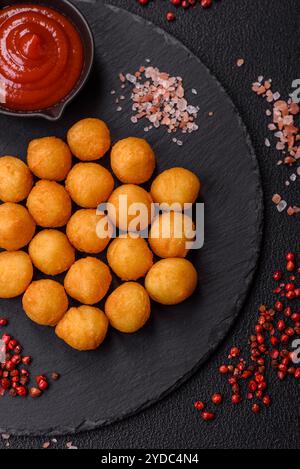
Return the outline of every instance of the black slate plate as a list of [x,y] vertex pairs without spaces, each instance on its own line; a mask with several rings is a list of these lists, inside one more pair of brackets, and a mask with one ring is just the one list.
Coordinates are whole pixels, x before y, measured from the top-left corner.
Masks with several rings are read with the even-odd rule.
[[[25,158],[27,145],[30,139],[41,136],[54,135],[65,137],[66,131],[75,121],[88,116],[99,116],[109,123],[114,141],[129,135],[135,135],[148,138],[156,152],[159,171],[177,165],[182,165],[196,172],[203,182],[202,199],[205,203],[205,247],[200,251],[194,252],[189,256],[199,270],[199,288],[192,298],[180,305],[173,307],[153,306],[152,318],[143,330],[133,335],[124,335],[111,331],[103,346],[95,352],[79,353],[70,349],[58,340],[51,329],[39,327],[28,320],[22,311],[20,299],[0,302],[0,314],[10,317],[12,331],[25,347],[25,352],[33,355],[32,373],[59,371],[63,377],[39,400],[2,398],[0,402],[1,430],[17,434],[67,433],[91,429],[117,420],[134,413],[153,403],[187,379],[212,352],[224,337],[239,312],[252,280],[259,252],[262,226],[262,195],[257,162],[245,129],[228,96],[202,63],[177,41],[151,24],[122,10],[98,3],[91,5],[79,2],[95,34],[97,57],[94,71],[86,90],[69,106],[61,122],[51,123],[40,120],[17,119],[1,116],[0,121],[0,154],[13,154]],[[200,130],[187,138],[183,148],[171,143],[171,138],[161,130],[145,134],[143,124],[134,125],[129,121],[130,105],[128,101],[122,103],[123,111],[118,114],[110,90],[119,88],[118,73],[122,71],[135,71],[148,58],[160,69],[183,77],[186,89],[197,88],[198,96],[189,95],[191,102],[200,106]],[[213,117],[207,117],[210,111],[214,112]]]

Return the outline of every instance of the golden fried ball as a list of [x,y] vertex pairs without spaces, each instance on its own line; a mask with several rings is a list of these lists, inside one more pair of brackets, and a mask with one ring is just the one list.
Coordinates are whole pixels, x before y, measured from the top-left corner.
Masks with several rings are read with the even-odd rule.
[[80,351],[94,350],[103,342],[106,336],[109,324],[108,320],[104,313],[99,308],[84,305],[77,308],[70,308],[63,318],[60,321],[57,325],[55,331],[57,336],[64,341],[71,347]]
[[22,294],[27,288],[32,280],[33,274],[33,267],[29,255],[22,251],[16,251],[12,252],[0,252],[0,298],[13,298]]
[[75,203],[80,206],[86,208],[96,208],[101,203],[107,201],[114,188],[114,180],[110,172],[101,165],[94,163],[78,163],[73,167],[68,176],[66,182],[66,189]]
[[110,132],[106,124],[102,120],[94,118],[87,118],[78,122],[68,131],[67,140],[72,153],[79,159],[83,161],[94,161],[104,156],[109,149],[111,144]]
[[27,200],[27,208],[38,225],[45,228],[50,228],[61,227],[65,225],[71,217],[72,207],[71,200],[65,188],[56,182],[52,181],[40,180],[34,187],[30,193]]
[[185,259],[179,258],[167,258],[159,261],[151,268],[146,277],[145,282],[146,289],[152,299],[157,302],[166,305],[174,305],[182,302],[192,295],[197,285],[197,272],[192,263]]
[[27,152],[27,161],[31,170],[38,178],[43,179],[57,181],[61,181],[65,179],[72,166],[72,156],[68,145],[61,139],[54,137],[45,137],[43,138],[35,139],[30,142]]
[[182,206],[186,203],[194,203],[198,197],[200,189],[200,182],[198,177],[192,172],[184,168],[174,167],[159,174],[153,182],[151,188],[151,195],[155,203],[166,203],[170,205],[174,203],[178,203]]
[[113,147],[111,154],[111,167],[117,178],[124,183],[141,184],[149,180],[152,175],[156,165],[154,152],[146,140],[140,138],[130,137],[117,142]]
[[49,326],[55,326],[65,314],[68,308],[68,298],[63,286],[57,282],[49,279],[32,282],[24,294],[22,302],[24,311],[30,319],[40,325]]
[[153,255],[146,241],[142,238],[121,237],[113,240],[108,249],[107,254],[107,259],[110,266],[117,276],[124,280],[136,280],[145,276],[153,264]]
[[105,296],[109,289],[112,279],[112,277],[108,266],[98,259],[91,257],[86,257],[88,258],[81,259],[74,263],[66,275],[64,284],[67,292],[71,297],[84,304],[92,305],[97,303]]
[[101,214],[97,214],[95,209],[82,209],[74,213],[68,223],[66,231],[68,237],[73,246],[79,251],[94,254],[102,252],[107,246],[110,240],[111,232],[110,224],[106,216]]
[[[131,231],[144,230],[151,223],[151,209],[152,199],[149,193],[139,186],[131,184],[127,184],[119,187],[112,193],[108,201],[108,215],[112,222],[116,224],[116,226],[125,231]],[[131,205],[139,203],[143,210],[141,213],[139,208],[133,210],[133,214],[129,213]],[[139,217],[139,222],[132,221]]]
[[21,205],[10,203],[5,203],[0,206],[0,247],[10,251],[15,251],[25,246],[30,242],[34,235],[36,227],[34,220],[26,208]]
[[16,203],[25,199],[31,190],[33,185],[33,180],[32,175],[27,165],[23,161],[18,158],[10,156],[5,156],[0,158],[0,199],[4,202],[12,202]]
[[149,243],[154,253],[161,258],[184,257],[187,255],[188,251],[186,244],[194,239],[194,226],[192,221],[188,216],[184,215],[180,212],[170,212],[168,213],[164,213],[155,219],[152,225],[149,236]]
[[133,333],[142,328],[150,317],[151,308],[149,296],[144,287],[137,283],[133,282],[126,282],[115,290],[113,292],[108,298],[105,305],[105,312],[113,328],[125,333]]
[[75,262],[75,250],[64,233],[56,230],[43,230],[34,237],[29,246],[29,254],[35,267],[45,274],[54,276],[64,272],[69,269],[71,265]]

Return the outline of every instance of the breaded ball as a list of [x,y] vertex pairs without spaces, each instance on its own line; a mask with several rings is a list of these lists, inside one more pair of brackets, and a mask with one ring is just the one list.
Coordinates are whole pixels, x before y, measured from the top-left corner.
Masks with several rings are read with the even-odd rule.
[[73,246],[79,251],[94,254],[102,252],[107,246],[110,240],[111,234],[111,226],[107,217],[101,214],[97,214],[95,209],[82,209],[74,213],[68,223],[66,231],[68,237]]
[[31,283],[24,294],[22,302],[24,311],[30,319],[40,325],[49,326],[55,326],[65,314],[68,308],[68,298],[63,286],[57,282],[49,279],[41,280]]
[[110,266],[117,276],[124,280],[136,280],[145,276],[153,264],[153,255],[146,241],[142,238],[120,237],[113,240],[108,249],[107,254],[107,259]]
[[105,296],[109,289],[112,279],[112,277],[108,266],[98,259],[91,257],[86,257],[88,258],[81,259],[74,263],[66,275],[64,284],[67,292],[71,297],[84,304],[92,305],[98,303]]
[[33,267],[29,255],[22,251],[16,251],[12,252],[0,252],[0,298],[13,298],[22,295],[32,281],[33,273]]
[[25,199],[31,190],[33,185],[33,178],[29,169],[25,163],[18,158],[10,156],[5,156],[0,158],[0,199],[4,202],[11,202],[16,203]]
[[151,268],[146,277],[145,282],[146,289],[152,299],[157,302],[166,305],[174,305],[182,302],[192,295],[197,285],[197,272],[192,263],[185,259],[179,258],[167,258],[159,261]]
[[[119,187],[113,192],[109,199],[107,208],[109,217],[113,224],[125,231],[135,231],[144,230],[151,222],[151,209],[152,199],[149,193],[139,186],[131,184],[127,184]],[[138,207],[134,208],[133,204],[141,204],[142,212]],[[130,213],[130,207],[131,209],[133,214]],[[137,216],[140,219],[137,221]]]
[[50,228],[61,227],[65,225],[71,217],[72,207],[72,202],[65,188],[56,182],[52,181],[40,180],[34,187],[30,193],[27,200],[27,208],[38,225],[45,228]]
[[10,203],[5,203],[0,206],[0,247],[10,251],[15,251],[25,246],[30,242],[34,235],[36,227],[34,220],[26,208],[21,205]]
[[153,182],[151,188],[151,195],[155,203],[166,203],[170,205],[176,203],[181,205],[181,207],[186,203],[194,203],[198,197],[200,189],[200,182],[198,177],[192,172],[186,169],[178,167],[174,167],[159,174]]
[[29,246],[29,254],[35,267],[45,274],[54,276],[64,272],[69,269],[71,265],[75,262],[75,250],[64,233],[56,230],[43,230],[34,237]]
[[68,131],[67,140],[72,153],[79,159],[83,161],[94,161],[104,156],[111,146],[110,132],[106,124],[102,120],[94,118],[88,118],[79,121]]
[[27,161],[31,170],[38,178],[43,179],[57,181],[63,181],[66,177],[72,166],[72,156],[68,145],[61,139],[54,137],[46,137],[32,140],[29,144],[27,152]]
[[64,341],[71,347],[77,350],[82,351],[93,350],[99,347],[106,337],[109,324],[108,320],[104,313],[99,308],[84,305],[77,308],[70,308],[63,318],[60,321],[57,325],[55,331],[57,336]]
[[182,258],[186,256],[188,252],[187,243],[192,241],[194,238],[194,226],[192,220],[188,216],[184,215],[180,212],[171,212],[167,213],[164,213],[155,219],[152,225],[149,236],[149,243],[154,253],[161,258],[182,257]]
[[113,146],[111,154],[111,166],[114,173],[119,180],[124,183],[141,184],[149,180],[151,177],[154,171],[156,163],[154,153],[151,147],[147,141],[141,138],[129,137],[118,142]]
[[105,312],[113,328],[125,333],[133,333],[142,328],[150,317],[151,308],[149,296],[144,287],[137,283],[133,282],[126,282],[115,290],[113,292],[108,298],[105,305]]
[[68,176],[66,182],[66,189],[75,203],[80,206],[86,208],[95,208],[100,204],[108,199],[114,188],[114,180],[110,172],[101,165],[94,163],[78,163],[73,167]]

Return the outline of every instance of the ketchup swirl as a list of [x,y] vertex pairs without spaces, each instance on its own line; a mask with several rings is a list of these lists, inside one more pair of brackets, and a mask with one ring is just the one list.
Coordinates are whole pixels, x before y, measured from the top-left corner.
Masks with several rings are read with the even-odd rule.
[[35,111],[45,109],[53,106],[67,97],[77,84],[83,68],[83,45],[79,34],[71,22],[64,16],[55,10],[41,5],[21,4],[5,8],[0,11],[0,83],[2,90],[4,89],[5,102],[3,106],[9,109],[24,111]]

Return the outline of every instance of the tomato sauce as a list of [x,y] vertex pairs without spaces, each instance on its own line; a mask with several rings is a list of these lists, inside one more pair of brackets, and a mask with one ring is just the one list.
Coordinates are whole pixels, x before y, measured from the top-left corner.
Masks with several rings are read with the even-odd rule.
[[53,106],[66,98],[75,87],[80,77],[83,68],[84,58],[82,41],[80,35],[69,19],[58,12],[42,5],[28,4],[20,4],[9,7],[0,10],[0,82],[1,88],[4,93],[5,103],[1,105],[8,109],[24,111],[35,111],[45,109]]

